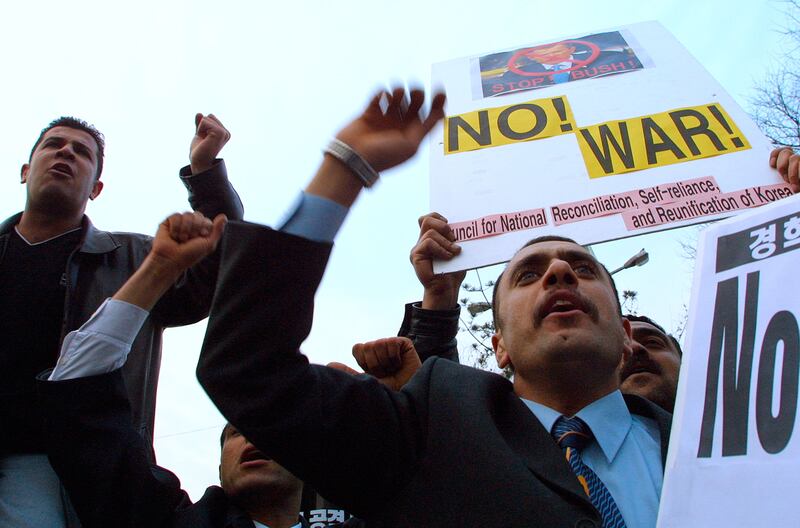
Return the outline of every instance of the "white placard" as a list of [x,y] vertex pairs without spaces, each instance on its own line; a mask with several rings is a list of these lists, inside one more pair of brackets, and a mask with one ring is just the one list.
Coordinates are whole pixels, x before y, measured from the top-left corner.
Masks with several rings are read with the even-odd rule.
[[797,476],[800,471],[800,434],[797,430],[798,378],[800,371],[800,335],[797,318],[800,313],[800,297],[794,275],[800,266],[800,197],[793,197],[712,226],[703,232],[698,250],[688,326],[658,524],[659,528],[696,526],[753,527],[794,525]]
[[778,173],[768,167],[769,142],[747,115],[681,44],[657,22],[648,22],[529,46],[435,64],[432,71],[433,83],[444,87],[448,96],[446,121],[432,134],[430,192],[432,210],[443,213],[454,226],[464,251],[457,259],[435,265],[437,272],[478,267],[508,260],[525,241],[543,234],[558,234],[576,239],[580,243],[595,243],[728,216],[736,210],[769,202],[771,197],[789,194],[784,186],[770,190],[770,196],[755,187],[780,184]]

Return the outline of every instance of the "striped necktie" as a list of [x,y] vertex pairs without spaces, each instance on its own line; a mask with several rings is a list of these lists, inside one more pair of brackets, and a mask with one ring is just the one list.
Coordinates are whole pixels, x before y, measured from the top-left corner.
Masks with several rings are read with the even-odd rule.
[[610,492],[594,472],[582,461],[581,454],[582,449],[593,439],[593,435],[587,424],[578,417],[568,418],[562,415],[555,423],[551,433],[560,447],[564,449],[567,460],[587,495],[602,517],[604,528],[626,528],[625,522]]

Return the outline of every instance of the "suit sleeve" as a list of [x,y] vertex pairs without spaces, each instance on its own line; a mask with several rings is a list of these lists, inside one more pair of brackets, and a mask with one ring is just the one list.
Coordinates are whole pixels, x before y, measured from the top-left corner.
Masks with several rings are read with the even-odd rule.
[[407,337],[413,341],[417,352],[423,362],[430,357],[436,356],[459,363],[459,358],[457,344],[457,338],[460,309],[459,305],[449,310],[430,310],[421,308],[420,302],[406,304],[404,318],[397,336]]
[[363,517],[407,483],[424,446],[426,383],[413,383],[415,390],[391,391],[369,376],[351,376],[337,370],[310,364],[298,348],[311,329],[314,293],[321,279],[331,246],[314,242],[251,224],[232,222],[225,237],[219,282],[197,371],[200,382],[224,416],[256,446],[319,491],[324,497]]
[[110,526],[136,528],[166,526],[175,511],[191,504],[187,495],[181,488],[177,477],[166,469],[149,464],[146,444],[131,426],[130,406],[121,373],[117,370],[107,374],[61,381],[46,381],[40,377],[37,383],[47,426],[45,439],[51,464],[64,485],[84,528],[106,528]]
[[[196,322],[207,317],[215,287],[220,257],[218,250],[188,270],[171,290],[167,292],[152,310],[152,317],[162,326],[180,326]],[[223,213],[231,220],[240,220],[243,216],[243,207],[240,198],[228,179],[224,161],[220,159],[207,171],[194,175],[190,173],[189,166],[180,170],[181,179],[188,192],[188,200],[193,210],[201,212],[207,217],[212,219],[218,214]]]

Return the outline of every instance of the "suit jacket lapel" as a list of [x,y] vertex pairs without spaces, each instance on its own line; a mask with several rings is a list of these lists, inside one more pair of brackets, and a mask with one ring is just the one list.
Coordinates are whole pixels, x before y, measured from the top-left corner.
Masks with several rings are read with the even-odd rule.
[[578,500],[586,504],[589,509],[593,507],[566,460],[563,451],[558,447],[550,434],[516,394],[510,392],[504,405],[499,406],[504,412],[497,415],[496,422],[511,449],[519,455],[530,470],[540,479],[572,495]]

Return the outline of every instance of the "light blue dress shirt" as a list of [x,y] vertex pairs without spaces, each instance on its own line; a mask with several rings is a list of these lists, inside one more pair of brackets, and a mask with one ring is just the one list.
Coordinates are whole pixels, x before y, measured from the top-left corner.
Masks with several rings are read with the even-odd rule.
[[342,205],[325,198],[301,192],[298,197],[278,224],[278,230],[318,242],[332,242],[344,221],[349,209]]
[[[657,423],[652,419],[637,415],[631,415],[619,389],[583,408],[577,414],[590,428],[596,440],[588,444],[581,453],[582,461],[592,469],[606,486],[614,499],[625,521],[627,528],[655,528],[663,478],[660,435]],[[523,399],[525,403],[548,431],[552,430],[554,423],[562,414],[541,404]]]
[[7,528],[60,528],[66,526],[65,507],[61,499],[61,491],[59,479],[51,467],[46,454],[21,454],[0,457],[0,517],[0,527]]

